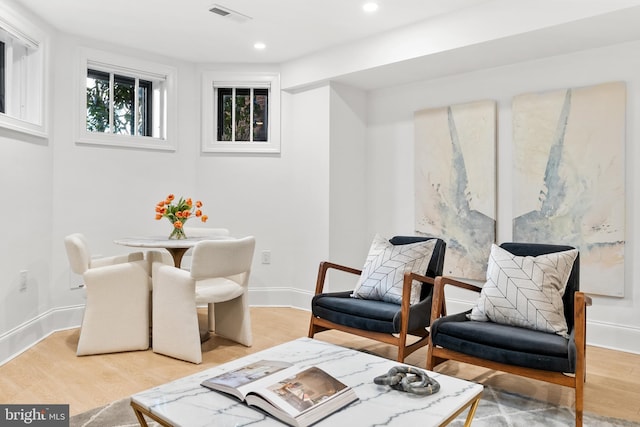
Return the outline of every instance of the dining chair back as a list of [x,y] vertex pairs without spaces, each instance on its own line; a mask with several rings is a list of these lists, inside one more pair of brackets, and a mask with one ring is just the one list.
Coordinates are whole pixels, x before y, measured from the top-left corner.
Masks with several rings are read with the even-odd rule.
[[71,270],[76,274],[81,275],[90,268],[91,257],[89,249],[85,236],[80,233],[75,233],[65,237],[64,241]]
[[[191,227],[185,226],[184,229],[187,238],[209,238],[217,240],[218,239],[231,239],[229,230],[225,228],[197,227]],[[188,270],[191,269],[193,254],[193,248],[189,248],[184,254],[181,263],[181,268]]]
[[80,232],[65,236],[64,242],[71,269],[74,273],[82,275],[86,292],[86,301],[77,349],[77,356],[85,355],[140,350],[146,350],[149,346],[149,318],[151,285],[148,266],[141,252],[92,259],[86,239]]

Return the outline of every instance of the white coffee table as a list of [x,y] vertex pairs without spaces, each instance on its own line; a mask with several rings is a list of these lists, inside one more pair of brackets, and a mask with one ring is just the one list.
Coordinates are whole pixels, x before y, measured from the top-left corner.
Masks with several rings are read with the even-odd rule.
[[418,396],[395,390],[389,387],[374,384],[373,378],[386,373],[391,367],[398,366],[398,362],[313,339],[301,338],[203,371],[136,394],[131,397],[131,404],[141,425],[146,426],[145,415],[165,426],[186,426],[190,427],[209,426],[283,426],[279,421],[228,396],[202,387],[199,383],[208,378],[262,359],[290,361],[301,367],[318,366],[354,389],[360,400],[317,423],[318,427],[348,426],[353,427],[369,427],[373,425],[396,426],[441,426],[446,425],[469,407],[466,425],[470,425],[483,390],[482,385],[436,373],[428,374],[441,384],[439,393],[427,396]]

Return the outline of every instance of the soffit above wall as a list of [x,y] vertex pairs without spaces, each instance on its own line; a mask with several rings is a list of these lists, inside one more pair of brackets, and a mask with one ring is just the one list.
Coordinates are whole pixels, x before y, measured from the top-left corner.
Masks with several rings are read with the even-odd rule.
[[[494,38],[473,44],[463,44],[422,55],[361,68],[354,71],[338,67],[313,67],[314,60],[329,63],[334,59],[328,55],[322,58],[308,58],[308,63],[299,62],[292,65],[283,64],[283,88],[292,91],[304,90],[305,85],[316,85],[323,80],[340,82],[365,90],[370,90],[394,86],[416,81],[433,79],[472,71],[500,66],[616,44],[640,40],[640,6],[637,6],[552,26]],[[299,78],[305,73],[305,69],[313,71],[308,73],[309,82]],[[288,79],[294,72],[296,79]],[[324,71],[325,76],[319,75]]]

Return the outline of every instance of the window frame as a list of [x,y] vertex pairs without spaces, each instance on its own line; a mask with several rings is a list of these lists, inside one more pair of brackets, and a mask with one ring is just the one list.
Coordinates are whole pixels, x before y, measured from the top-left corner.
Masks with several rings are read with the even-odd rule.
[[[26,16],[19,10],[5,4],[0,4],[0,29],[11,39],[13,44],[18,44],[25,48],[25,54],[20,56],[19,65],[15,65],[13,59],[7,57],[7,40],[4,40],[5,44],[3,51],[4,59],[4,75],[2,79],[4,83],[4,102],[5,112],[0,113],[0,128],[46,139],[48,138],[47,99],[47,90],[49,78],[48,65],[49,38],[33,20]],[[15,116],[8,106],[18,103],[21,112]],[[10,92],[19,92],[18,99],[13,99]]]
[[[209,153],[280,153],[281,148],[280,133],[280,74],[275,72],[249,72],[215,71],[209,70],[202,73],[202,152]],[[269,88],[269,96],[267,112],[268,132],[267,141],[218,141],[217,116],[217,102],[215,88],[221,86],[226,87],[231,84],[236,88],[249,88],[258,89]]]
[[[177,151],[177,71],[175,67],[143,60],[113,53],[86,48],[79,48],[79,55],[77,77],[78,92],[76,106],[76,143],[81,144],[113,146],[117,147],[169,151]],[[88,131],[86,123],[87,119],[87,75],[89,69],[141,80],[163,80],[161,99],[156,103],[157,113],[161,119],[160,125],[162,128],[160,137]]]

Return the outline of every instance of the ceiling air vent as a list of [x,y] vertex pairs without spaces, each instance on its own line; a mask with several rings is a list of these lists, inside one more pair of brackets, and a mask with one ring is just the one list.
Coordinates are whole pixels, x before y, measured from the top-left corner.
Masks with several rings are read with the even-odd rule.
[[242,23],[247,22],[253,18],[225,7],[218,4],[214,4],[209,10],[211,12],[227,19],[230,19],[236,22]]

